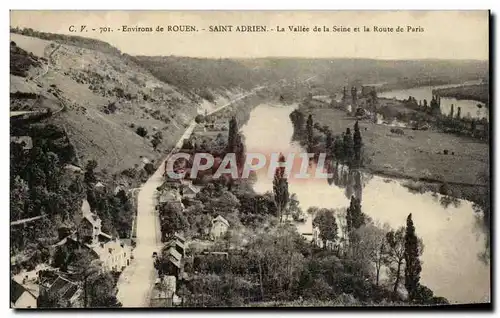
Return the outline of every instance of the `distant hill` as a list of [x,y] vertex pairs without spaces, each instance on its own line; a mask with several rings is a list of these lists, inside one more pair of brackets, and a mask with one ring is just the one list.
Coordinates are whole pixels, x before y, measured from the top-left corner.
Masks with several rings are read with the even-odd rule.
[[273,82],[281,79],[292,80],[302,80],[313,76],[312,87],[326,92],[339,91],[343,85],[357,85],[373,83],[385,83],[386,88],[399,88],[452,83],[459,83],[489,76],[489,66],[487,61],[463,60],[397,60],[353,59],[328,59],[282,58],[235,59],[209,59],[168,56],[163,57],[153,56],[134,56],[133,60],[147,69],[158,78],[185,91],[195,87],[198,91],[213,90],[238,86],[247,89],[258,85],[264,82]]
[[[386,87],[407,87],[440,83],[454,83],[481,78],[488,78],[488,61],[445,61],[435,60],[393,61],[366,59],[317,59],[295,58],[216,59],[169,56],[130,56],[103,41],[81,37],[40,32],[29,29],[19,29],[13,28],[10,39],[16,44],[11,47],[11,110],[25,111],[48,108],[54,111],[65,109],[51,120],[66,129],[82,160],[97,159],[100,167],[113,171],[120,171],[140,162],[139,156],[158,158],[163,154],[154,151],[151,145],[151,136],[156,131],[161,131],[165,139],[159,147],[160,151],[168,149],[182,132],[185,125],[200,111],[213,108],[215,103],[226,103],[234,96],[257,86],[272,84],[284,80],[290,83],[310,79],[298,95],[308,93],[328,94],[339,91],[342,86],[384,82]],[[142,138],[134,131],[140,126],[146,128],[148,135]]]

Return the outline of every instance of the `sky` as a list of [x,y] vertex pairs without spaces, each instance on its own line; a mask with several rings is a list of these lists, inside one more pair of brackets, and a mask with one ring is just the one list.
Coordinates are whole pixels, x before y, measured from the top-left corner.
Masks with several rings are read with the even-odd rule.
[[[46,32],[77,35],[99,39],[107,42],[124,52],[133,55],[169,55],[218,58],[233,57],[283,57],[338,58],[407,59],[469,59],[488,60],[489,11],[52,11],[12,11],[10,15],[10,27],[27,27]],[[155,28],[159,26],[189,25],[197,28],[197,32],[163,32],[141,33],[117,31],[125,25],[131,27],[141,26]],[[267,27],[267,32],[234,32],[237,25],[261,25]],[[311,32],[277,32],[278,27],[288,30],[289,26],[309,27]],[[233,32],[209,32],[209,26],[233,25]],[[334,26],[351,28],[351,32],[331,32]],[[379,28],[392,27],[394,32],[374,32],[374,25]],[[71,24],[79,31],[81,25],[85,25],[88,32],[69,32]],[[330,28],[330,32],[312,32],[314,26]],[[419,27],[424,32],[407,32],[407,26]],[[353,32],[356,26],[363,30],[363,26],[369,27],[372,32]],[[108,27],[114,31],[99,33],[99,27]],[[395,32],[400,25],[406,32]]]

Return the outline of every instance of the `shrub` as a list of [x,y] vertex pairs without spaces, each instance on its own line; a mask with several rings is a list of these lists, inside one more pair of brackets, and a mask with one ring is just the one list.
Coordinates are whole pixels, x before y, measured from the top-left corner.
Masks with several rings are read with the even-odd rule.
[[205,122],[205,117],[202,115],[200,114],[195,117],[195,122],[198,124]]
[[448,195],[450,193],[450,189],[448,184],[445,182],[443,183],[442,183],[439,189],[439,193],[443,195]]
[[146,137],[148,133],[146,129],[147,128],[145,128],[141,126],[139,126],[136,130],[136,132],[139,136],[144,137]]

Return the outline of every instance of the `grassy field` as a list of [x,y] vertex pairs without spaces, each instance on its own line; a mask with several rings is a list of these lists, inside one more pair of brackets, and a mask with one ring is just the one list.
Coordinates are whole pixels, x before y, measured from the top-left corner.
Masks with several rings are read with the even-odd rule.
[[[404,135],[397,135],[390,132],[391,127],[361,120],[359,124],[364,145],[365,167],[372,172],[399,177],[406,177],[418,179],[445,181],[449,183],[464,184],[485,184],[478,180],[478,175],[489,171],[489,153],[488,144],[478,142],[474,140],[434,131],[417,131],[409,129],[404,129]],[[343,110],[323,108],[321,109],[310,109],[304,112],[313,114],[314,122],[318,122],[321,126],[326,125],[336,134],[342,134],[348,126],[352,130],[356,119],[348,116]],[[443,154],[444,149],[448,151],[447,155]]]

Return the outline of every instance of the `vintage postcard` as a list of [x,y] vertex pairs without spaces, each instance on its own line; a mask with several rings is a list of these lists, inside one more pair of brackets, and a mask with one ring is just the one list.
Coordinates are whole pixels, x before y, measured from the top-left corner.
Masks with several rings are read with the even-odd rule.
[[432,306],[446,308],[467,304],[475,308],[491,308],[490,241],[490,117],[489,11],[10,11],[10,308],[338,307]]

